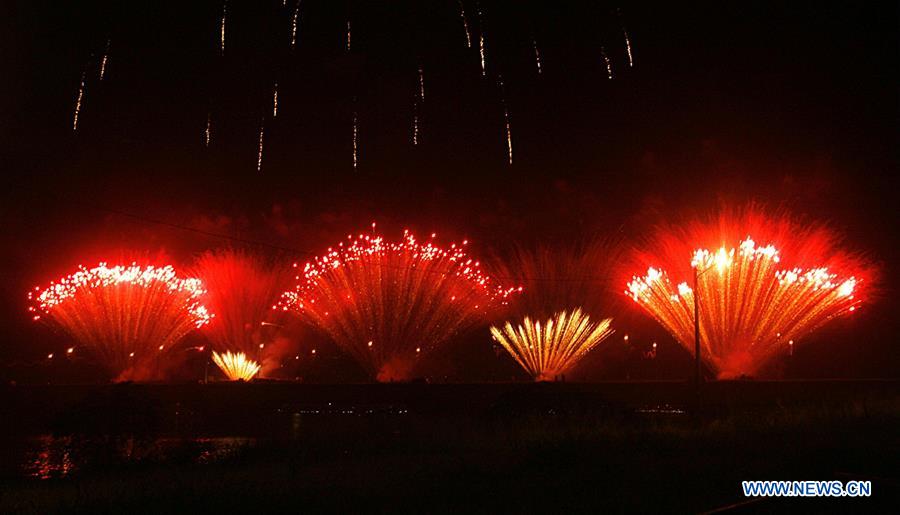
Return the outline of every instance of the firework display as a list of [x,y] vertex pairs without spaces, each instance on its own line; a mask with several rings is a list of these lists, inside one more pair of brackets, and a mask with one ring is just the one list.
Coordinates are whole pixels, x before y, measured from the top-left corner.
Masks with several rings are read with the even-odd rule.
[[273,318],[271,307],[277,300],[287,283],[289,268],[279,266],[261,257],[237,250],[223,250],[204,254],[197,262],[195,273],[203,282],[206,292],[202,299],[205,306],[217,315],[203,330],[215,350],[247,353],[259,352],[259,345],[265,343],[263,323]]
[[528,316],[516,327],[509,321],[501,328],[492,325],[490,331],[495,341],[508,351],[515,361],[537,381],[547,381],[563,375],[576,365],[578,361],[614,332],[610,327],[612,320],[608,318],[596,323],[590,321],[590,317],[578,308],[571,312],[561,311],[544,322],[532,321]]
[[205,293],[200,279],[183,279],[178,277],[171,266],[140,266],[136,264],[109,267],[105,262],[93,268],[79,267],[78,271],[51,284],[43,289],[37,288],[28,295],[32,304],[29,308],[35,320],[43,319],[66,332],[81,345],[87,348],[118,380],[138,378],[137,370],[149,362],[158,362],[162,353],[169,351],[187,333],[208,323],[212,317],[199,298]]
[[525,291],[512,305],[520,316],[529,315],[534,318],[547,318],[563,310],[571,310],[580,305],[585,313],[598,317],[607,308],[609,279],[604,272],[616,258],[616,246],[599,239],[582,244],[569,246],[542,246],[532,249],[518,248],[507,258],[494,263],[492,268],[497,276],[511,279],[514,283],[523,285]]
[[466,242],[446,248],[420,242],[406,231],[399,242],[388,242],[378,235],[352,237],[299,269],[297,288],[284,294],[280,308],[294,311],[311,324],[324,332],[366,369],[372,377],[382,380],[409,379],[416,358],[439,347],[454,335],[480,321],[495,308],[506,303],[515,290],[498,287],[465,252]]
[[258,374],[261,367],[258,363],[252,360],[248,359],[244,353],[234,353],[227,351],[222,354],[212,351],[212,360],[226,376],[229,380],[234,381],[241,380],[248,381]]
[[[709,367],[722,379],[754,375],[769,358],[779,353],[787,353],[795,342],[835,317],[856,310],[861,301],[857,290],[864,273],[856,260],[834,249],[834,237],[821,229],[802,229],[785,220],[769,220],[756,214],[737,220],[722,218],[717,225],[698,224],[683,231],[658,237],[659,264],[648,268],[646,275],[634,278],[628,283],[626,293],[669,331],[681,345],[694,352],[694,302],[699,297],[701,355]],[[736,240],[743,226],[753,234],[763,234],[766,238],[763,246],[748,236]],[[713,241],[723,242],[718,248],[686,250],[696,241],[704,246]],[[796,259],[790,265],[783,263],[782,254],[775,242],[779,242],[785,249],[785,258]]]

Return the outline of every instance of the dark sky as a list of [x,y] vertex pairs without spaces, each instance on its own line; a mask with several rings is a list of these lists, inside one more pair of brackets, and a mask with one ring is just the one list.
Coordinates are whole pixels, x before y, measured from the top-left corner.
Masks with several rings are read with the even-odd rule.
[[[893,3],[751,2],[610,4],[602,2],[482,2],[483,22],[479,22],[475,1],[464,1],[474,48],[467,48],[457,2],[302,2],[296,51],[289,52],[291,9],[277,1],[229,1],[224,58],[217,53],[221,2],[4,2],[0,10],[0,55],[4,78],[0,84],[0,131],[3,168],[2,245],[0,357],[40,355],[45,335],[27,320],[24,292],[85,263],[135,250],[164,251],[180,264],[202,249],[231,244],[227,237],[315,252],[377,220],[388,234],[409,227],[454,239],[473,238],[475,252],[486,254],[517,243],[564,242],[598,234],[631,238],[666,218],[752,200],[829,223],[881,265],[880,293],[860,316],[826,333],[817,349],[804,355],[803,376],[897,376],[899,360],[896,333],[896,188],[898,13]],[[411,128],[419,65],[426,81],[418,148],[411,145]],[[497,79],[502,74],[512,128],[515,163],[506,164],[503,106]],[[73,110],[82,72],[87,78],[78,131],[72,134]],[[359,119],[359,168],[351,168],[353,110]],[[489,76],[481,77],[477,47],[479,29],[484,30]],[[256,171],[258,129],[265,118],[263,171]],[[98,68],[108,38],[111,43],[105,81],[98,81]],[[635,66],[628,66],[621,26],[628,29]],[[271,91],[278,81],[279,117],[271,119]],[[608,81],[600,47],[607,51],[616,78]],[[207,115],[213,124],[209,149],[202,145]],[[536,74],[533,41],[539,45],[543,74]],[[345,52],[347,19],[352,24],[352,49]]]

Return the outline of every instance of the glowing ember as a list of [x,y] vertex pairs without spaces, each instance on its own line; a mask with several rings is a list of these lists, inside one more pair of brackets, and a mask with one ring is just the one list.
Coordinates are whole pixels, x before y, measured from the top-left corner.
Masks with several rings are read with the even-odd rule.
[[600,53],[604,63],[608,79],[613,79],[613,72],[611,62],[604,48],[601,45]]
[[464,8],[463,4],[461,0],[458,1],[460,12],[460,16],[463,26],[465,33],[466,40],[466,44],[467,48],[471,48],[471,37],[468,24],[466,17]]
[[542,74],[542,62],[540,53],[536,38],[533,38],[533,49],[534,49],[536,69],[538,74]]
[[355,358],[373,377],[383,381],[409,378],[417,355],[432,351],[456,334],[478,322],[499,305],[505,304],[513,290],[499,288],[464,251],[465,244],[441,248],[432,243],[420,243],[412,234],[405,232],[402,241],[391,243],[376,235],[353,237],[302,267],[295,290],[284,294],[280,308],[293,311],[328,335],[344,350]]
[[230,380],[235,381],[239,380],[248,381],[252,379],[259,371],[261,367],[258,363],[252,360],[248,359],[244,353],[232,353],[228,351],[222,354],[212,351],[212,360],[226,376]]
[[227,11],[227,1],[223,2],[222,15],[220,21],[220,54],[224,56],[225,48],[226,25]]
[[119,379],[137,379],[147,372],[138,369],[138,365],[146,366],[159,358],[163,349],[170,349],[187,333],[208,323],[211,316],[199,300],[204,293],[201,280],[178,278],[172,266],[158,267],[152,266],[142,267],[137,265],[108,267],[104,262],[90,269],[81,266],[76,273],[52,283],[45,289],[36,288],[28,295],[33,304],[29,308],[35,320],[44,318],[70,335],[82,346],[86,347]]
[[570,313],[563,311],[542,323],[533,321],[527,316],[519,326],[515,327],[508,321],[502,329],[495,327],[489,328],[494,340],[504,347],[516,361],[536,380],[541,381],[552,380],[570,370],[583,357],[614,332],[610,327],[612,319],[605,319],[597,323],[590,322],[589,316],[583,314],[580,308]]
[[[721,379],[754,374],[767,359],[780,352],[787,352],[789,344],[818,328],[834,317],[854,311],[860,302],[856,294],[859,276],[845,270],[853,268],[851,259],[836,253],[831,246],[831,240],[823,231],[804,231],[773,221],[768,224],[757,224],[759,228],[782,226],[782,237],[793,244],[788,248],[800,255],[817,256],[825,266],[818,265],[808,268],[781,266],[781,254],[772,243],[760,246],[748,236],[735,248],[723,246],[715,250],[694,250],[690,264],[698,275],[701,355]],[[693,273],[686,270],[688,251],[682,260],[670,259],[664,263],[681,276],[681,280],[671,278],[668,272],[650,266],[645,276],[632,278],[626,293],[655,318],[691,353],[694,347],[694,300]],[[686,242],[670,236],[662,239],[661,248],[684,249]],[[727,237],[692,238],[687,241],[709,240],[728,241]],[[841,269],[840,274],[829,270],[835,267]],[[726,221],[721,227],[735,227]]]
[[264,132],[265,124],[263,119],[260,123],[259,133],[258,138],[258,149],[257,168],[257,172],[261,171],[263,161],[264,141]]
[[272,307],[289,281],[290,268],[278,266],[260,257],[236,250],[225,250],[205,253],[197,262],[194,274],[202,280],[207,291],[202,300],[205,306],[217,315],[203,331],[216,350],[240,351],[248,354],[259,351],[264,342],[264,326],[272,317]]
[[291,24],[291,40],[290,47],[293,51],[296,47],[297,35],[299,18],[300,10],[300,4],[301,0],[297,0],[297,2],[292,15]]
[[101,60],[99,72],[99,80],[102,81],[104,80],[108,61],[110,47],[111,41],[109,38],[107,41],[105,50]]
[[79,118],[81,110],[85,87],[85,73],[82,73],[80,81],[79,89],[77,95],[74,111],[73,120],[73,132],[77,131]]

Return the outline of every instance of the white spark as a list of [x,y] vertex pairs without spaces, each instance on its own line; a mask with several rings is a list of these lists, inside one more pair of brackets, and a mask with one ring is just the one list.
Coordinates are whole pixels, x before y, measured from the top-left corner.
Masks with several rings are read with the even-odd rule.
[[629,67],[633,67],[633,60],[632,49],[630,39],[627,32],[623,26],[623,33],[626,45],[627,56],[628,58]]
[[102,58],[99,73],[99,80],[104,80],[106,68],[108,60],[110,45],[111,42],[109,38],[107,41],[105,52]]
[[273,118],[277,117],[278,109],[278,83],[276,82],[274,83],[273,96],[273,115],[272,113]]
[[606,68],[607,74],[608,79],[613,79],[613,73],[612,69],[611,62],[604,48],[601,46],[600,50],[601,56],[604,62]]
[[260,125],[258,148],[257,171],[260,172],[261,170],[263,158],[264,140],[264,119]]
[[417,146],[418,142],[419,128],[419,123],[418,114],[413,114],[413,123],[412,140],[413,146]]
[[479,35],[479,49],[481,68],[482,72],[482,76],[486,76],[486,62],[485,51],[484,34],[482,31]]
[[358,121],[358,114],[354,109],[353,116],[353,167],[355,171],[358,166],[358,156],[359,158],[358,149],[358,136],[359,132]]
[[460,17],[462,21],[465,33],[466,39],[466,44],[467,48],[471,48],[471,37],[469,29],[462,0],[458,1],[460,12]]
[[513,160],[513,152],[512,143],[511,128],[508,108],[504,107],[504,113],[506,133],[507,146],[508,156],[508,164],[512,166]]
[[298,0],[296,5],[292,16],[291,29],[291,50],[294,50],[296,46],[296,39],[298,26],[298,22],[300,9],[300,0]]
[[224,56],[225,48],[226,22],[227,12],[227,1],[223,3],[222,14],[220,24],[220,53]]
[[79,117],[82,104],[83,97],[85,86],[85,73],[83,72],[81,76],[80,84],[77,96],[76,101],[74,112],[73,123],[73,132],[77,131]]
[[418,82],[419,90],[418,88],[419,96],[419,101],[424,103],[425,95],[424,78],[423,69],[421,64],[418,69]]
[[537,46],[536,38],[533,38],[533,47],[534,49],[536,66],[538,74],[542,74],[542,64],[541,57],[538,45]]
[[346,50],[348,53],[351,49],[351,23],[348,19],[347,23],[346,32]]
[[204,136],[205,146],[208,147],[210,142],[211,132],[211,113],[208,113]]

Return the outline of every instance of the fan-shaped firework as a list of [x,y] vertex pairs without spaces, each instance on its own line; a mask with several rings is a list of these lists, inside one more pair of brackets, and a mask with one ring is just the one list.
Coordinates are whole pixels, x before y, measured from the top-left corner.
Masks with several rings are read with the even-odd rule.
[[420,243],[407,231],[401,241],[392,244],[377,236],[360,236],[334,248],[303,267],[295,291],[286,292],[281,308],[296,311],[306,320],[324,332],[379,380],[409,379],[416,357],[441,345],[458,332],[480,321],[498,305],[503,304],[514,290],[497,287],[480,269],[479,263],[467,256],[463,249],[468,242],[445,249],[430,243]]
[[241,352],[246,354],[259,353],[260,344],[265,344],[263,322],[270,320],[272,316],[272,306],[288,283],[290,268],[238,250],[225,250],[205,253],[197,262],[195,274],[202,280],[207,292],[203,297],[203,304],[217,315],[204,330],[214,348],[220,352],[226,351]]
[[[658,321],[690,352],[694,349],[694,293],[693,277],[696,272],[699,297],[701,355],[721,379],[754,374],[767,359],[779,352],[786,352],[790,344],[839,315],[854,311],[860,302],[857,290],[864,272],[859,260],[835,250],[834,238],[822,228],[804,229],[786,220],[770,219],[752,214],[736,219],[724,217],[717,224],[699,224],[657,237],[659,268],[651,266],[644,277],[633,277],[626,292]],[[784,266],[776,242],[792,254],[793,266]],[[760,246],[745,232],[743,239],[734,238],[743,229],[754,236],[761,233],[766,246]],[[720,242],[713,250],[702,248],[711,242]]]
[[583,357],[605,339],[614,332],[610,327],[612,319],[605,319],[597,323],[590,322],[590,318],[578,308],[570,313],[565,311],[560,312],[544,322],[533,321],[527,316],[519,326],[515,327],[508,321],[502,329],[492,326],[490,330],[494,340],[504,347],[516,361],[536,380],[541,381],[550,380],[569,371]]
[[179,279],[172,267],[138,266],[135,262],[128,266],[109,267],[103,262],[90,270],[81,266],[76,273],[52,283],[45,289],[36,288],[28,295],[33,304],[29,308],[36,320],[44,318],[63,330],[88,349],[119,379],[131,379],[140,378],[136,371],[150,361],[156,360],[193,329],[207,324],[211,316],[199,300],[204,291],[200,279]]
[[239,380],[248,381],[254,377],[259,371],[261,367],[258,363],[252,360],[248,359],[244,353],[234,353],[227,351],[222,354],[213,351],[212,356],[213,362],[219,367],[229,380],[235,381]]

